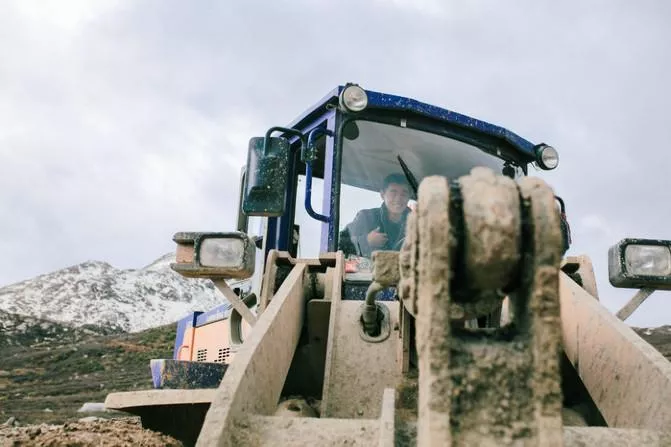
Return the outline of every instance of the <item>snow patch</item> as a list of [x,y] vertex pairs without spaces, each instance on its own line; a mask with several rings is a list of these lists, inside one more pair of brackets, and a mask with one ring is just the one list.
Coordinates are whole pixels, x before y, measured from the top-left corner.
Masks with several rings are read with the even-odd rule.
[[[77,327],[87,325],[118,327],[126,331],[135,332],[175,322],[195,311],[205,312],[227,301],[209,280],[185,278],[172,270],[169,265],[174,261],[174,254],[168,253],[143,268],[123,270],[118,269],[105,262],[89,261],[12,285],[0,288],[0,310],[13,314],[23,315],[70,325]],[[235,281],[235,287],[246,289],[251,286],[249,281]]]

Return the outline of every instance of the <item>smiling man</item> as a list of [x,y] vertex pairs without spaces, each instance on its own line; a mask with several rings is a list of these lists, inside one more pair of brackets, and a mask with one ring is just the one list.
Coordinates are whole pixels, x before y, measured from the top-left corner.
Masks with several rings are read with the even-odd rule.
[[355,249],[357,255],[370,258],[373,251],[378,250],[400,250],[400,243],[405,236],[405,231],[407,215],[412,210],[407,206],[411,196],[410,186],[404,175],[396,173],[388,175],[385,179],[380,192],[383,202],[380,207],[366,209],[359,211],[352,222],[345,227],[344,234],[348,235]]

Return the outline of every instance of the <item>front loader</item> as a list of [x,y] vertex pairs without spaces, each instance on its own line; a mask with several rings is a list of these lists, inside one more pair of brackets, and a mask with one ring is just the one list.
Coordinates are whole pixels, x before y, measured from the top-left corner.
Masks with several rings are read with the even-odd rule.
[[[668,361],[600,303],[590,258],[565,256],[571,238],[564,203],[543,180],[528,175],[531,167],[550,170],[558,166],[558,151],[546,144],[533,144],[506,129],[419,101],[364,89],[354,83],[338,87],[287,127],[273,127],[262,137],[252,138],[241,180],[237,229],[231,232],[177,233],[174,270],[187,277],[211,279],[227,301],[209,312],[193,314],[180,321],[173,359],[151,360],[153,390],[109,394],[105,406],[141,416],[143,426],[172,435],[187,445],[247,446],[268,445],[415,445],[494,446],[671,445],[671,367]],[[671,242],[625,239],[610,252],[611,282],[618,287],[667,288],[671,272]],[[362,209],[374,216],[384,197],[385,177],[401,173],[411,189],[403,235],[395,245],[372,249],[355,224]]]

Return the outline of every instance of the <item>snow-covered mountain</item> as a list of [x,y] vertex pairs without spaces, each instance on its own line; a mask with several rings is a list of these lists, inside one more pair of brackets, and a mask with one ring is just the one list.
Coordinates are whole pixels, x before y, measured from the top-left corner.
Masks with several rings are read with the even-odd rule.
[[174,253],[164,255],[148,266],[138,269],[120,270],[105,262],[89,261],[28,280],[0,288],[0,310],[10,313],[77,326],[92,325],[133,332],[174,322],[193,311],[206,311],[227,301],[209,280],[184,278],[169,267],[174,260]]

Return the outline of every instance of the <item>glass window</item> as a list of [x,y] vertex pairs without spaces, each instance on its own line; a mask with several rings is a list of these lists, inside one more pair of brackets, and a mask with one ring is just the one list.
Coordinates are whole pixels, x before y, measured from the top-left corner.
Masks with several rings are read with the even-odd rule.
[[[374,249],[399,250],[404,237],[405,219],[410,208],[414,205],[413,194],[406,182],[398,156],[402,158],[419,184],[425,176],[439,175],[455,179],[469,173],[473,167],[480,166],[488,167],[501,174],[505,161],[477,147],[454,139],[419,130],[374,122],[358,120],[348,123],[343,132],[341,178],[339,246],[346,254],[368,258]],[[385,179],[395,173],[393,180],[383,194]],[[522,175],[522,168],[517,168],[517,176]]]
[[[302,258],[315,258],[319,256],[321,239],[321,230],[323,222],[315,219],[308,214],[305,208],[305,196],[306,176],[301,174],[298,177],[296,197],[296,205],[294,223],[299,226],[300,233],[298,243],[297,257]],[[312,207],[315,212],[319,214],[325,215],[329,214],[328,210],[322,210],[323,190],[324,180],[313,176],[312,181]]]
[[[252,292],[257,294],[257,297],[260,296],[261,284],[263,276],[262,274],[264,263],[263,251],[261,249],[257,249],[255,255],[255,273],[251,280],[251,288]],[[248,216],[248,227],[247,234],[251,236],[265,237],[265,234],[267,222],[267,218],[260,216]]]

